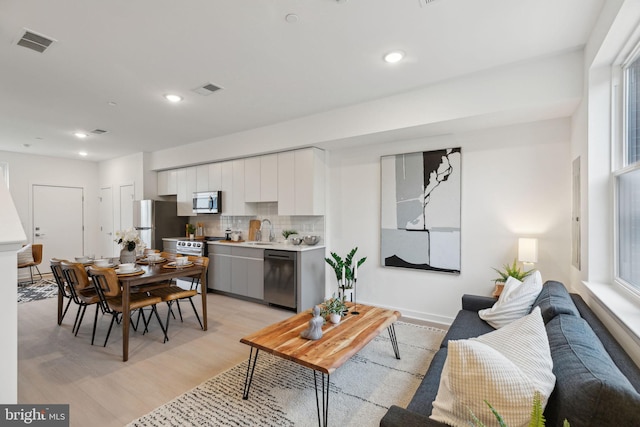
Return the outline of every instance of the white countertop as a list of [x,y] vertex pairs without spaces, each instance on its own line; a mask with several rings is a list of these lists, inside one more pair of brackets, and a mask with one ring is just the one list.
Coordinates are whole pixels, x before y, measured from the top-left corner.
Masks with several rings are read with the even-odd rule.
[[323,249],[326,247],[322,244],[317,244],[312,246],[302,243],[299,245],[295,245],[290,243],[278,242],[255,242],[251,241],[237,242],[229,243],[231,242],[215,241],[208,241],[208,245],[220,245],[234,247],[240,247],[260,249],[269,249],[289,251],[300,252],[312,250]]

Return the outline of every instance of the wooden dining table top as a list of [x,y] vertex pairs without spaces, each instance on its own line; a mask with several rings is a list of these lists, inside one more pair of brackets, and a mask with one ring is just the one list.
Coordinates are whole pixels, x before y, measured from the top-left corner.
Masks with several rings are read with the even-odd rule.
[[130,286],[134,286],[162,281],[168,279],[185,276],[185,277],[194,276],[203,273],[204,266],[195,264],[188,266],[173,268],[168,268],[168,262],[152,264],[135,264],[144,271],[144,273],[135,275],[131,274],[119,274],[118,278],[122,283],[127,282]]
[[332,373],[373,339],[382,331],[390,326],[402,316],[400,312],[379,307],[357,304],[358,316],[350,313],[355,310],[353,303],[347,303],[349,311],[338,324],[326,322],[322,328],[323,336],[318,340],[311,340],[300,337],[300,333],[307,328],[312,317],[311,309],[300,313],[282,321],[266,327],[242,338],[240,342],[326,374]]

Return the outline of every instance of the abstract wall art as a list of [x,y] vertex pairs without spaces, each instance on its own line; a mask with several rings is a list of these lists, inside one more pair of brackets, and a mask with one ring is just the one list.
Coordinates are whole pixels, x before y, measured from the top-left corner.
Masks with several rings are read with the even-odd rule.
[[460,242],[461,232],[461,147],[386,156],[381,157],[381,264],[387,267],[397,267],[459,274],[461,262]]

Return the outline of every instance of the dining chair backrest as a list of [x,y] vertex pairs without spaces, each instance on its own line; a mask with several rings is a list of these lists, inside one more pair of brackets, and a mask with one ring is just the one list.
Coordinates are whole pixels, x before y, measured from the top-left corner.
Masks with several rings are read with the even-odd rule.
[[61,266],[66,280],[69,285],[74,287],[76,291],[91,287],[92,285],[83,264],[63,260],[61,262]]
[[205,267],[205,271],[208,267],[209,263],[209,258],[207,257],[192,256],[188,256],[188,260],[195,264],[196,265],[200,265]]
[[94,283],[97,291],[101,297],[108,298],[116,297],[121,295],[121,287],[116,273],[114,269],[91,266],[88,273],[93,277]]
[[54,258],[50,259],[50,266],[54,279],[58,286],[59,291],[64,297],[68,296],[67,288],[65,290],[66,281],[62,270],[61,263],[62,260]]
[[32,254],[34,262],[34,265],[38,265],[42,262],[43,248],[43,244],[39,244],[36,243],[32,244]]

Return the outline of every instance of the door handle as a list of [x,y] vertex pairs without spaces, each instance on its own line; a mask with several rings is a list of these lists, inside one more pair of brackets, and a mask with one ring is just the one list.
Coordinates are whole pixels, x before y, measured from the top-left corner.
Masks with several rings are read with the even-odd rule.
[[35,236],[38,237],[45,236],[45,234],[43,233],[36,233]]

